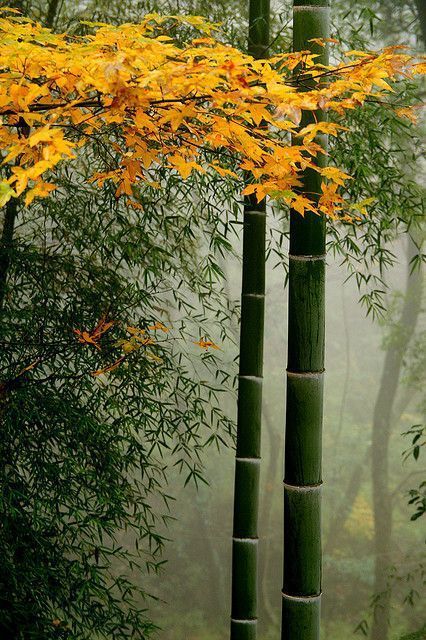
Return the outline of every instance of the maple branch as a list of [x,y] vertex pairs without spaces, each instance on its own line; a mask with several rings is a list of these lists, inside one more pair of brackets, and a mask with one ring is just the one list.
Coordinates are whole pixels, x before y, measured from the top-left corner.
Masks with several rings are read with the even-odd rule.
[[286,84],[293,84],[297,85],[300,82],[304,82],[305,80],[309,80],[331,76],[337,76],[343,71],[350,70],[354,69],[358,67],[364,66],[370,62],[375,59],[373,55],[370,58],[366,59],[329,70],[323,71],[312,76],[312,72],[316,72],[320,69],[312,66],[309,71],[301,74],[295,78],[290,78],[286,80]]
[[[55,103],[36,103],[28,106],[28,113],[34,113],[60,109],[67,107],[78,108],[87,108],[87,109],[99,107],[102,109],[109,109],[111,105],[106,105],[102,103],[99,96],[96,100],[92,99],[88,99],[78,102],[72,102],[74,101]],[[199,103],[214,99],[211,94],[206,94],[199,96],[183,96],[179,98],[168,98],[153,100],[143,106],[147,111],[152,106],[173,103],[179,103],[183,104],[194,100]],[[21,110],[8,109],[0,110],[0,115],[16,115],[26,113]],[[126,111],[133,112],[136,108],[126,108]],[[237,92],[237,89],[233,90],[229,90],[229,93]]]
[[235,162],[239,160],[239,156],[234,156],[228,152],[220,151],[206,147],[205,147],[185,138],[185,137],[176,133],[176,137],[184,143],[194,147],[203,151],[214,155],[223,156],[228,158]]

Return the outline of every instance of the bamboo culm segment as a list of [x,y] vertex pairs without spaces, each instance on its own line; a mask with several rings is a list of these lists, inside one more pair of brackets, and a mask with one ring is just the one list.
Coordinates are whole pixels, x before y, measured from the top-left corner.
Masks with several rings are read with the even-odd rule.
[[[299,375],[288,372],[287,377],[286,431],[285,472],[285,483],[294,486],[306,486],[319,485],[321,481],[322,451],[322,420],[323,398],[323,373],[308,375]],[[310,398],[310,402],[306,402],[306,398]]]
[[[257,600],[256,585],[254,580],[257,570],[257,539],[241,539],[233,538],[233,568],[234,572],[233,589],[233,603],[232,620],[255,621],[257,612]],[[253,630],[256,627],[247,625],[245,628]]]
[[[243,223],[243,247],[239,374],[234,502],[232,558],[232,594],[230,636],[231,640],[257,640],[257,571],[258,515],[260,461],[264,324],[266,237],[266,203],[258,203],[253,196],[247,196],[245,200]],[[270,13],[269,0],[249,0],[249,13],[248,53],[256,58],[266,57],[269,44],[269,31]]]
[[320,597],[314,598],[301,599],[293,598],[283,595],[282,610],[282,628],[286,630],[286,637],[292,640],[307,640],[320,637]]
[[302,490],[285,484],[284,491],[284,522],[288,521],[291,525],[286,528],[286,533],[284,551],[284,564],[283,593],[295,597],[306,597],[319,596],[321,591],[321,574],[320,505],[321,489],[319,485]]
[[250,0],[249,5],[249,27],[248,50],[249,54],[256,58],[264,58],[268,57],[269,38],[270,28],[270,0]]
[[231,618],[231,637],[235,640],[256,640],[257,634],[257,620],[235,620]]
[[235,481],[235,494],[236,498],[234,508],[234,529],[233,534],[236,539],[242,539],[255,540],[257,536],[257,525],[258,495],[257,490],[259,483],[260,459],[252,458],[243,459],[241,458],[236,458]]
[[[300,372],[313,372],[322,371],[324,366],[324,328],[325,310],[324,305],[325,283],[325,256],[319,256],[315,259],[311,258],[304,260],[296,259],[290,255],[288,288],[289,294],[289,323],[288,362],[287,367],[289,371]],[[321,226],[318,230],[322,233]]]
[[[281,640],[320,640],[321,570],[321,485],[324,355],[325,327],[325,257],[326,237],[324,216],[308,213],[303,217],[295,211],[290,212],[288,344],[284,491],[284,548]],[[327,64],[327,49],[309,42],[313,38],[328,38],[329,9],[327,0],[295,0],[293,8],[293,51],[309,50],[320,55],[318,62]],[[316,200],[321,192],[321,175],[309,169],[302,175],[302,185],[298,190]],[[304,113],[300,127],[326,118],[324,112]],[[316,141],[326,149],[327,136],[318,136]],[[317,162],[325,167],[325,154],[319,154]],[[311,84],[308,78],[303,89],[309,90]],[[293,139],[295,145],[299,143],[297,132]]]

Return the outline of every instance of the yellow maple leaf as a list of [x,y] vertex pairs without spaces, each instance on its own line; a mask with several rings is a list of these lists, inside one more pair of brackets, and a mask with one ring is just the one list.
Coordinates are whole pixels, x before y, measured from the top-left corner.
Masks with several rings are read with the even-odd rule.
[[336,217],[336,212],[342,209],[343,199],[341,195],[337,193],[338,184],[334,183],[326,184],[324,181],[321,185],[322,194],[321,195],[318,202],[318,207],[320,211],[326,215],[330,216],[332,218]]
[[418,75],[420,74],[425,75],[426,73],[426,62],[419,62],[421,63],[417,63],[412,66],[412,72],[414,75]]
[[127,332],[131,334],[131,335],[140,336],[144,335],[146,332],[145,330],[140,328],[131,326],[127,326],[126,328]]
[[1,182],[0,183],[0,207],[1,207],[5,206],[8,201],[13,197],[17,197],[15,190],[11,187],[9,183],[3,181]]
[[256,197],[258,203],[264,199],[268,193],[268,188],[265,184],[259,183],[251,183],[244,188],[241,195],[250,195],[254,193]]
[[238,175],[233,171],[227,168],[223,167],[222,167],[217,163],[209,163],[209,166],[213,168],[221,177],[228,176],[238,179]]
[[187,179],[194,169],[203,173],[205,172],[204,168],[201,165],[194,161],[190,161],[182,156],[176,154],[168,158],[168,164],[177,170],[180,175],[183,179]]
[[29,136],[28,141],[30,147],[33,147],[37,145],[41,142],[47,142],[51,141],[54,136],[54,131],[47,126],[42,126],[37,129],[34,133]]
[[323,168],[319,168],[317,169],[320,174],[336,183],[341,186],[344,186],[344,182],[353,178],[339,169],[335,167],[325,167]]
[[31,189],[26,192],[24,202],[25,202],[25,206],[29,206],[36,197],[44,198],[46,196],[57,188],[56,185],[40,181]]
[[418,121],[418,116],[415,112],[414,107],[403,107],[395,109],[396,116],[397,115],[402,118],[406,118],[415,125]]
[[311,200],[303,196],[299,195],[295,195],[291,200],[291,207],[303,216],[304,216],[305,210],[311,211],[315,213],[316,210]]
[[315,138],[318,133],[324,133],[324,134],[336,136],[339,131],[346,131],[349,129],[347,127],[331,122],[317,122],[319,123],[310,124],[305,127],[298,132],[298,136],[303,137],[305,144],[309,143]]

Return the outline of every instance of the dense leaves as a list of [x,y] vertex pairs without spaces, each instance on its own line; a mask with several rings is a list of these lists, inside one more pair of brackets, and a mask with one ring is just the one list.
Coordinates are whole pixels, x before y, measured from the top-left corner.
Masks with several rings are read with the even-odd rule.
[[[66,164],[56,173],[57,188],[50,198],[17,210],[14,240],[8,247],[2,244],[2,258],[8,257],[1,321],[1,484],[2,488],[0,541],[2,545],[0,617],[2,634],[7,638],[22,632],[25,638],[110,638],[145,637],[153,627],[146,615],[146,574],[160,566],[165,523],[169,522],[169,502],[175,491],[166,484],[173,464],[182,470],[184,481],[197,481],[202,477],[201,452],[208,444],[230,443],[232,424],[221,408],[227,378],[220,377],[221,391],[215,377],[221,370],[209,348],[201,349],[192,342],[225,344],[229,312],[219,293],[215,248],[227,249],[213,221],[213,203],[191,201],[178,180],[170,177],[166,190],[147,193],[138,212],[117,198],[108,186],[101,190],[86,183],[87,172],[103,160],[98,147],[86,147],[84,156],[72,168]],[[133,350],[132,339],[136,335],[150,336],[150,343]],[[125,352],[126,361],[105,374],[99,372],[117,361]],[[202,238],[208,233],[212,248]]]
[[[4,162],[13,163],[10,176],[1,186],[2,203],[25,192],[25,203],[30,204],[35,197],[46,197],[55,187],[54,183],[45,181],[43,177],[63,159],[74,157],[76,150],[94,139],[118,155],[118,162],[109,161],[106,169],[92,175],[101,187],[107,179],[116,183],[116,197],[123,195],[134,203],[134,187],[159,186],[149,172],[159,164],[174,169],[184,180],[194,171],[204,172],[208,169],[238,178],[227,166],[230,160],[250,174],[253,181],[242,193],[255,193],[259,201],[269,194],[290,204],[303,215],[307,209],[332,216],[346,208],[337,188],[349,177],[336,168],[321,169],[314,158],[324,152],[314,138],[321,133],[337,135],[342,126],[333,123],[312,122],[297,133],[300,144],[289,146],[288,135],[300,123],[302,112],[325,109],[343,113],[362,105],[370,95],[381,96],[380,91],[392,91],[389,80],[424,72],[425,64],[418,63],[397,48],[389,48],[379,53],[346,52],[344,61],[335,67],[316,64],[315,59],[325,42],[312,43],[314,53],[306,51],[275,56],[267,62],[256,60],[212,39],[210,33],[214,27],[199,17],[167,18],[154,14],[146,16],[140,25],[125,24],[118,27],[88,23],[96,30],[91,36],[67,38],[22,18],[2,18],[0,26],[3,35],[1,53],[3,71],[0,86],[0,110],[4,119],[0,135],[1,146],[7,152]],[[308,167],[324,175],[330,183],[324,182],[316,205],[311,198],[299,195],[293,190],[301,184],[297,174]],[[197,28],[203,35],[182,46],[169,34],[183,22]],[[288,75],[297,68],[298,74]]]

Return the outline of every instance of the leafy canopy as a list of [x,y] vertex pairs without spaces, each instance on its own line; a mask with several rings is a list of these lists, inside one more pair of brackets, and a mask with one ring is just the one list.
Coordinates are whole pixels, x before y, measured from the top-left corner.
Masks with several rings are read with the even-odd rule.
[[[426,72],[426,63],[416,61],[397,47],[389,47],[377,53],[349,51],[342,62],[334,66],[316,65],[317,54],[308,51],[276,55],[268,60],[257,60],[213,39],[210,33],[217,27],[196,16],[168,17],[150,14],[139,24],[108,25],[101,23],[84,23],[92,32],[80,37],[57,34],[21,16],[0,18],[1,43],[0,110],[4,122],[0,132],[0,145],[5,155],[3,163],[11,163],[10,176],[0,184],[1,204],[24,193],[26,206],[35,198],[47,196],[56,186],[45,178],[61,161],[75,158],[79,149],[96,139],[112,152],[110,165],[91,177],[100,187],[108,179],[116,183],[116,197],[123,196],[137,209],[137,191],[145,185],[157,186],[149,172],[163,165],[185,179],[193,172],[211,171],[239,180],[237,171],[243,168],[251,181],[242,192],[247,195],[254,193],[259,201],[267,195],[283,200],[302,214],[307,211],[343,217],[345,204],[337,189],[350,177],[335,167],[321,168],[315,159],[323,150],[317,139],[318,134],[337,135],[345,128],[338,124],[314,121],[297,132],[298,145],[290,145],[289,133],[297,130],[303,112],[324,109],[343,113],[359,106],[369,99],[380,100],[384,91],[393,91],[389,81]],[[299,174],[308,167],[326,177],[319,198],[302,196],[294,191],[301,184]],[[182,25],[194,27],[200,34],[186,45],[179,45],[174,35]],[[326,44],[321,40],[311,44],[318,49]]]

